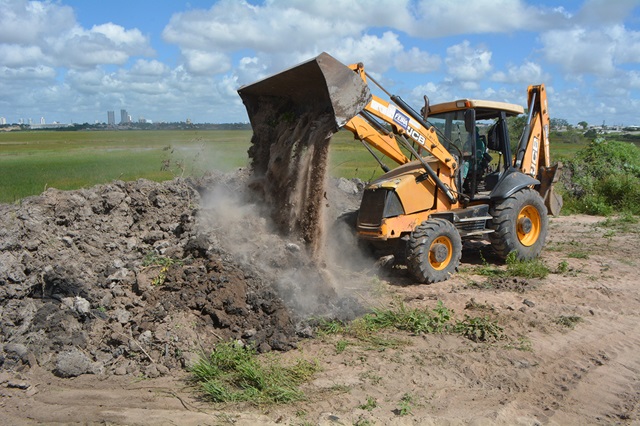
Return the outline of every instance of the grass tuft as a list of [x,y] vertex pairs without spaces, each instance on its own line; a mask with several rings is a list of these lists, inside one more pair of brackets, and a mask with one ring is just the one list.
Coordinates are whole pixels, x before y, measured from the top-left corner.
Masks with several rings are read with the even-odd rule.
[[554,321],[556,324],[572,329],[579,323],[583,321],[582,317],[576,316],[567,316],[561,315]]
[[[397,347],[403,343],[399,341],[386,339],[376,336],[377,332],[388,329],[393,329],[405,331],[416,334],[435,334],[446,333],[459,334],[476,342],[495,340],[502,338],[502,327],[488,317],[471,317],[467,315],[461,320],[454,320],[454,311],[443,305],[442,301],[438,301],[437,305],[434,309],[422,308],[409,308],[403,303],[391,308],[375,309],[370,313],[347,324],[328,321],[320,323],[318,332],[329,334],[343,334],[378,347]],[[341,340],[336,345],[336,351],[344,350],[346,344]]]
[[299,358],[293,366],[284,366],[273,357],[260,361],[254,349],[245,347],[234,342],[230,342],[218,345],[208,357],[203,356],[195,363],[191,369],[194,381],[200,385],[202,391],[207,398],[215,402],[250,402],[258,404],[270,404],[292,402],[302,400],[306,397],[298,386],[310,379],[319,369],[318,365]]
[[539,258],[528,260],[518,260],[515,252],[511,252],[507,257],[506,262],[507,266],[506,275],[509,276],[527,278],[539,278],[541,279],[546,278],[550,271],[544,262]]
[[476,268],[474,272],[480,275],[490,278],[508,278],[512,277],[531,278],[546,278],[550,271],[546,264],[539,258],[528,260],[519,260],[515,251],[508,254],[506,261],[506,270],[490,264],[482,257],[483,265]]

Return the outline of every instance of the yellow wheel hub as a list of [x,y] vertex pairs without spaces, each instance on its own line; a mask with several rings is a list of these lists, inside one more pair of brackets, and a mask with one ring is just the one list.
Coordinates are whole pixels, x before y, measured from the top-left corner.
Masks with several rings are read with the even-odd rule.
[[451,240],[445,236],[440,236],[433,241],[429,250],[429,263],[432,268],[436,270],[442,270],[446,268],[452,259],[453,247]]
[[541,231],[541,217],[539,211],[534,206],[526,205],[520,211],[517,220],[517,237],[521,244],[525,246],[533,246],[539,238]]

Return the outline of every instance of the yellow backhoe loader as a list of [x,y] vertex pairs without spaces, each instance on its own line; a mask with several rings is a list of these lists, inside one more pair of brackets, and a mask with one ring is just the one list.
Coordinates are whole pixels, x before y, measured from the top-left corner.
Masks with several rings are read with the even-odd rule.
[[[518,259],[531,259],[539,255],[545,242],[548,224],[548,214],[557,215],[562,205],[562,198],[552,190],[561,165],[551,163],[549,152],[549,118],[544,84],[528,87],[527,122],[513,153],[506,118],[525,113],[521,106],[500,102],[466,99],[431,105],[427,99],[419,112],[398,97],[389,93],[366,73],[362,64],[345,65],[324,52],[315,58],[263,80],[241,87],[238,91],[247,109],[254,130],[265,127],[261,106],[268,100],[278,99],[291,115],[313,110],[331,115],[335,123],[334,132],[341,128],[348,130],[368,148],[386,172],[365,187],[357,219],[357,236],[381,252],[394,255],[397,261],[403,262],[416,280],[424,284],[447,280],[458,269],[464,239],[488,239],[496,253],[504,259],[513,251]],[[390,170],[371,147],[398,164]],[[371,94],[374,83],[388,99]]]

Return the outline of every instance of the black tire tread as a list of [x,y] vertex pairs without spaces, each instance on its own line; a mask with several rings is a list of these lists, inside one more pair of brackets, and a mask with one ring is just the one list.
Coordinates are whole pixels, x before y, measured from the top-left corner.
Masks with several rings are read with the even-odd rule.
[[[525,188],[520,190],[498,203],[491,206],[490,211],[492,218],[488,226],[495,231],[489,234],[489,239],[493,249],[500,258],[506,259],[510,252],[515,251],[516,257],[520,260],[529,260],[539,256],[545,241],[548,227],[548,221],[547,210],[542,199],[537,191],[529,188]],[[516,222],[518,213],[527,204],[534,205],[540,214],[541,220],[541,230],[540,237],[536,243],[529,247],[524,246],[518,241],[516,230]]]
[[[411,235],[408,245],[407,266],[410,272],[416,280],[422,283],[433,283],[443,281],[447,279],[454,273],[458,271],[462,253],[462,242],[458,231],[452,223],[444,219],[434,218],[426,221],[415,228]],[[431,269],[428,265],[427,259],[431,241],[437,237],[444,234],[448,234],[452,241],[454,253],[450,263],[445,269],[438,271]]]

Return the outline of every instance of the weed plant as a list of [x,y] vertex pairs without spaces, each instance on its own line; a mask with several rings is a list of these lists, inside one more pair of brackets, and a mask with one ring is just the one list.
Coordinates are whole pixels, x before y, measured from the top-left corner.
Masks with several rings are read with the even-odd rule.
[[515,252],[511,252],[507,257],[506,262],[507,267],[505,274],[508,277],[535,278],[539,278],[541,279],[546,278],[550,271],[544,262],[540,258],[536,258],[529,260],[518,260]]
[[596,226],[608,228],[611,230],[626,233],[640,233],[640,218],[636,216],[626,213],[624,213],[616,217],[609,217],[597,223]]
[[454,311],[446,307],[440,300],[434,309],[422,308],[409,308],[402,303],[393,308],[377,309],[355,320],[348,324],[332,321],[321,322],[318,327],[319,333],[334,334],[343,334],[368,343],[390,343],[383,339],[376,339],[375,333],[383,330],[392,329],[405,331],[416,334],[435,334],[446,333],[459,334],[476,342],[481,342],[497,340],[503,338],[503,330],[496,321],[486,317],[471,317],[467,315],[461,320],[455,320]]
[[555,323],[564,327],[572,329],[579,323],[583,321],[582,317],[572,315],[568,316],[567,316],[562,315],[557,318],[556,317]]
[[492,278],[507,278],[511,277],[530,278],[546,278],[550,271],[546,264],[539,258],[528,260],[519,260],[515,251],[508,254],[506,261],[506,270],[499,267],[488,263],[482,256],[483,265],[477,268],[475,272],[480,275]]
[[298,386],[310,379],[319,369],[317,364],[300,359],[292,366],[284,366],[274,356],[263,360],[259,359],[254,349],[240,345],[234,342],[218,344],[214,351],[208,356],[201,356],[191,369],[194,381],[199,384],[201,389],[206,397],[215,402],[251,402],[257,404],[265,404],[284,403],[302,400],[306,397]]

